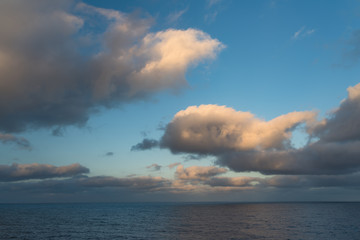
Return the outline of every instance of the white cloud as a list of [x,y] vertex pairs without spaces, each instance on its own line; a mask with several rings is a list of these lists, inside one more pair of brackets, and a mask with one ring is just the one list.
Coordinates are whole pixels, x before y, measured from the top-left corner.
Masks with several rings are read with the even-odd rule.
[[317,31],[314,29],[306,29],[306,27],[304,26],[302,27],[297,31],[293,34],[292,39],[295,40],[311,35]]
[[192,106],[177,113],[172,120],[167,126],[161,141],[161,145],[168,148],[174,152],[181,152],[201,154],[209,154],[220,153],[225,151],[240,150],[283,149],[289,147],[292,130],[298,125],[305,122],[310,125],[316,120],[316,113],[311,111],[303,112],[294,112],[283,115],[269,121],[265,121],[256,117],[252,114],[248,112],[235,111],[234,109],[225,106],[211,105],[202,105],[198,106]]

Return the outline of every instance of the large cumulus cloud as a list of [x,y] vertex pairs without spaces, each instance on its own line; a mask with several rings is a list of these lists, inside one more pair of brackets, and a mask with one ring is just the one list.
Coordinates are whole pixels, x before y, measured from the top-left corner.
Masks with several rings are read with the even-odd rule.
[[292,129],[301,123],[314,121],[316,114],[315,112],[294,112],[283,115],[269,121],[265,121],[256,117],[249,112],[241,112],[225,106],[211,105],[202,105],[198,106],[192,106],[177,113],[172,120],[167,126],[161,141],[161,145],[168,148],[174,152],[183,152],[201,154],[217,154],[233,150],[238,150],[243,151],[257,149],[283,149],[288,147]]
[[[160,146],[168,149],[175,153],[181,153],[216,156],[216,164],[227,167],[236,172],[248,172],[255,171],[264,174],[301,175],[337,175],[355,173],[360,170],[360,84],[348,88],[348,97],[341,102],[340,106],[324,119],[318,121],[316,112],[311,111],[299,112],[292,112],[275,118],[269,121],[259,119],[249,112],[241,112],[225,106],[209,105],[192,106],[178,112],[166,127],[163,135],[159,142]],[[293,130],[302,123],[308,135],[309,139],[307,144],[300,148],[296,148],[291,145],[291,138]]]
[[68,125],[84,125],[92,113],[103,107],[113,107],[123,103],[146,98],[161,90],[170,90],[175,91],[187,85],[185,77],[187,69],[205,59],[214,58],[223,45],[202,31],[193,29],[182,30],[170,29],[153,33],[149,31],[152,19],[108,9],[97,8],[77,1],[36,1],[6,0],[0,3],[0,132],[18,132],[35,127],[51,127],[56,128]]

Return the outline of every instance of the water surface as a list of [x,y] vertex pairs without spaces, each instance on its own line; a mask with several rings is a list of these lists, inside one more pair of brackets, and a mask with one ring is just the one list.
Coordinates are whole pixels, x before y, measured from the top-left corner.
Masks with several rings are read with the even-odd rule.
[[94,203],[84,204],[78,203],[74,204],[0,204],[0,239],[123,239],[348,239],[360,239],[360,203],[258,203],[254,204],[194,203]]

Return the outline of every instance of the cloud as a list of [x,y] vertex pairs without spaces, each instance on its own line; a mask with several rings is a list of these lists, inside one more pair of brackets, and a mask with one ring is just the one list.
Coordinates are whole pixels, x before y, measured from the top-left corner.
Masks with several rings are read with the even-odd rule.
[[52,165],[46,164],[40,164],[36,163],[30,164],[17,164],[15,163],[9,166],[7,165],[0,165],[0,182],[7,182],[24,180],[39,179],[53,178],[62,177],[68,177],[75,176],[80,174],[89,173],[89,169],[78,164],[74,164],[66,166],[57,167]]
[[294,40],[308,36],[316,32],[316,30],[314,29],[307,29],[307,31],[304,25],[303,27],[302,27],[297,31],[293,34],[292,39]]
[[180,162],[176,162],[176,163],[169,164],[168,167],[170,169],[171,169],[181,164]]
[[340,105],[329,117],[324,119],[311,127],[312,128],[311,137],[318,140],[309,143],[302,148],[273,151],[229,151],[218,156],[217,163],[226,166],[235,171],[258,171],[264,174],[308,174],[312,175],[333,174],[341,174],[354,173],[360,171],[360,163],[358,160],[360,156],[360,124],[358,120],[360,119],[360,84],[348,88],[348,97],[342,101]]
[[205,182],[207,183],[206,184],[211,186],[214,187],[250,187],[255,185],[256,184],[261,184],[259,183],[263,180],[261,178],[251,177],[214,177]]
[[356,85],[347,89],[348,92],[348,96],[332,114],[320,124],[315,128],[314,133],[317,137],[320,137],[321,141],[326,142],[343,142],[360,140],[360,83]]
[[297,39],[301,33],[301,31],[302,33],[305,28],[304,26],[302,27],[297,31],[294,33],[292,38],[295,39]]
[[207,157],[207,155],[195,154],[189,154],[183,157],[186,161],[195,160],[200,160]]
[[263,174],[293,174],[312,175],[335,174],[343,174],[356,172],[360,170],[360,163],[358,160],[360,156],[360,141],[352,143],[313,143],[299,149],[292,149],[276,151],[237,151],[229,152],[218,155],[216,163],[222,166],[227,166],[232,170],[238,172],[242,172],[257,171]]
[[173,23],[177,22],[183,15],[187,12],[188,8],[185,8],[185,9],[174,12],[169,14],[167,18],[168,22]]
[[206,180],[214,176],[228,172],[226,171],[228,170],[224,168],[220,168],[212,166],[205,166],[207,167],[201,166],[193,166],[186,168],[183,167],[183,165],[179,165],[176,170],[175,175],[177,179],[184,180]]
[[335,187],[360,187],[360,176],[358,172],[354,174],[338,175],[332,175],[310,176],[276,176],[269,178],[260,180],[262,185],[267,187],[288,188],[323,188],[328,187],[326,188]]
[[222,0],[209,0],[207,1],[208,3],[208,7],[210,8],[215,5],[219,4]]
[[152,164],[146,167],[147,169],[151,169],[153,171],[157,171],[161,170],[162,166],[159,165],[154,163],[155,164]]
[[46,127],[58,129],[70,125],[83,126],[92,114],[104,108],[111,108],[129,102],[150,97],[155,93],[164,90],[177,91],[187,86],[185,74],[189,67],[208,59],[214,59],[223,46],[220,42],[202,31],[193,29],[182,30],[170,29],[153,33],[149,32],[152,19],[120,12],[115,10],[98,8],[82,3],[77,4],[72,1],[49,2],[45,1],[0,1],[0,80],[0,131],[6,133],[23,131],[32,128]]
[[206,9],[207,11],[204,17],[205,22],[206,22],[210,23],[215,21],[217,16],[218,16],[220,12],[221,12],[226,8],[221,3],[224,1],[220,0],[208,0],[207,3]]
[[[299,175],[341,175],[359,172],[360,168],[360,122],[360,84],[348,88],[348,97],[341,102],[340,106],[327,117],[319,121],[316,117],[317,113],[313,111],[295,112],[285,114],[268,121],[257,118],[249,112],[241,112],[225,106],[209,105],[192,106],[175,114],[172,120],[165,128],[164,133],[160,140],[160,148],[166,148],[174,153],[197,154],[203,156],[212,156],[216,158],[215,164],[226,167],[236,172],[248,172],[255,171],[264,174]],[[300,125],[305,128],[309,140],[307,144],[300,148],[294,148],[291,143],[292,132]]]
[[104,155],[107,156],[113,156],[114,154],[114,152],[108,152]]
[[[294,197],[287,199],[295,201],[304,198],[304,193],[313,196],[317,193],[321,195],[329,187],[333,193],[339,189],[351,189],[360,187],[360,177],[359,173],[343,175],[299,176],[288,175],[260,178],[243,176],[237,177],[223,177],[218,175],[226,173],[227,169],[210,166],[193,166],[185,168],[181,165],[177,167],[174,180],[160,177],[140,176],[122,177],[100,176],[89,177],[81,174],[89,171],[81,171],[70,173],[73,165],[61,167],[55,167],[50,165],[34,164],[20,166],[16,165],[10,166],[0,166],[0,176],[4,179],[0,180],[0,202],[46,202],[103,201],[132,201],[167,200],[178,201],[187,196],[187,201],[196,199],[202,201],[211,199],[226,200],[237,194],[236,196],[250,196],[249,199],[262,199],[272,193],[278,196],[272,200],[283,201],[281,197],[284,194],[289,195],[290,189]],[[11,167],[17,168],[10,177],[4,177]],[[34,169],[40,166],[46,169],[37,171],[42,173],[35,176]],[[39,175],[43,176],[46,171],[51,173],[45,177],[50,179],[41,179]],[[20,180],[40,179],[35,181],[18,181]],[[49,170],[54,168],[63,169],[55,171]],[[14,177],[16,171],[18,175]]]
[[161,187],[169,186],[170,181],[161,177],[137,177],[121,178],[102,176],[98,176],[96,177],[89,177],[79,178],[77,181],[78,184],[84,187],[92,187],[96,188],[115,187],[120,188],[122,187],[140,189],[148,189],[155,190]]
[[153,139],[149,139],[145,138],[142,142],[135,145],[131,147],[131,151],[136,151],[149,150],[156,147],[159,147],[159,143],[158,141]]
[[0,133],[0,142],[5,143],[3,144],[12,143],[16,145],[21,148],[29,150],[31,150],[31,146],[30,142],[26,139],[22,137],[17,137],[13,135],[9,134],[4,134]]
[[172,181],[171,186],[165,190],[177,194],[191,193],[196,194],[200,193],[203,194],[208,193],[212,193],[228,191],[234,191],[247,189],[254,188],[254,185],[259,184],[258,179],[250,177],[221,177],[217,176],[228,172],[228,169],[211,166],[191,166],[186,168],[182,165],[178,165],[175,173],[175,177]]
[[62,179],[53,179],[37,181],[10,182],[0,183],[0,202],[74,202],[79,201],[83,202],[104,201],[145,201],[154,197],[155,200],[163,200],[165,196],[155,197],[166,190],[171,184],[169,180],[159,177],[132,177],[120,178],[105,176],[101,176],[89,177],[82,175],[81,176]]
[[218,154],[222,152],[235,150],[276,149],[282,149],[287,148],[290,143],[291,131],[300,124],[305,122],[309,122],[309,124],[315,120],[316,113],[311,111],[305,112],[294,112],[283,115],[269,121],[265,121],[257,118],[252,114],[248,112],[235,111],[234,109],[228,107],[215,105],[201,105],[199,106],[192,106],[177,113],[172,120],[167,126],[164,134],[161,140],[161,146],[168,148],[175,153],[182,152],[200,154]]

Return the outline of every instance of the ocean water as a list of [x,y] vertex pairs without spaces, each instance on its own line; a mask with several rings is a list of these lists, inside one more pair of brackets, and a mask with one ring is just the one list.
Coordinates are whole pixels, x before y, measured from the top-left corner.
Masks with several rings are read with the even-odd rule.
[[258,203],[254,204],[236,203],[140,203],[78,203],[74,204],[0,204],[0,239],[93,239],[277,239],[328,239],[360,239],[360,203]]

